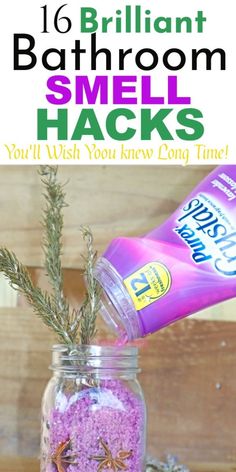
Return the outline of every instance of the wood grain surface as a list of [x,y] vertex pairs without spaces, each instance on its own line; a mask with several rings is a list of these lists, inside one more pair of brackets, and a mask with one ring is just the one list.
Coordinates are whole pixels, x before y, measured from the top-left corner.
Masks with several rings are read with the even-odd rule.
[[[140,342],[142,372],[140,380],[144,390],[149,412],[148,437],[149,452],[160,457],[169,452],[179,455],[180,461],[202,463],[193,467],[192,472],[233,472],[236,461],[236,443],[235,439],[236,423],[236,324],[232,322],[191,320],[185,319]],[[100,253],[112,238],[119,235],[138,235],[144,233],[165,219],[210,169],[206,167],[171,168],[149,167],[66,167],[59,169],[63,180],[71,179],[68,188],[68,202],[72,205],[66,210],[65,223],[65,249],[63,259],[66,292],[75,307],[80,302],[84,291],[82,276],[80,271],[81,261],[79,256],[83,249],[79,232],[79,224],[90,223],[94,231],[96,243]],[[42,393],[49,376],[50,348],[55,338],[32,313],[21,297],[11,298],[7,309],[6,298],[2,297],[0,301],[0,454],[15,456],[37,456],[39,451],[40,407]],[[41,230],[40,225],[41,189],[35,167],[3,167],[0,174],[0,245],[6,245],[15,251],[22,261],[29,266],[35,282],[46,287],[47,283],[42,271]],[[10,459],[0,463],[0,471],[5,472],[33,472],[38,469],[34,462]],[[214,314],[220,318],[234,319],[235,304],[227,303],[214,309]],[[111,339],[100,320],[100,342]]]
[[[39,472],[39,462],[35,459],[30,459],[18,457],[0,457],[0,472]],[[195,463],[191,463],[187,465],[190,467],[190,472],[235,472],[236,468],[236,464],[217,464]]]
[[[82,250],[82,246],[79,230],[80,224],[90,224],[93,230],[97,246],[100,252],[104,250],[110,240],[117,236],[124,235],[137,235],[142,234],[155,227],[167,217],[212,168],[208,166],[188,167],[162,167],[146,166],[142,167],[126,166],[114,166],[110,167],[96,166],[60,166],[61,181],[65,182],[69,180],[69,184],[66,189],[69,206],[65,211],[64,251],[63,266],[69,268],[77,268],[81,266],[80,254]],[[0,245],[7,245],[12,248],[26,265],[38,267],[42,265],[41,236],[40,216],[42,203],[40,178],[37,174],[37,167],[31,166],[18,167],[1,166],[0,177]]]

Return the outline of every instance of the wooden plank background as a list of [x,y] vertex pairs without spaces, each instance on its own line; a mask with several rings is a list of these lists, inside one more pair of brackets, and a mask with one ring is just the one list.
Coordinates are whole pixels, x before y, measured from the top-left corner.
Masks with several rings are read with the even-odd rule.
[[[2,456],[4,457],[0,457],[0,472],[39,472],[39,464],[37,460],[28,458],[16,457],[18,458],[11,457],[11,458]],[[189,463],[188,466],[192,472],[235,472],[236,468],[236,464],[228,464],[224,463],[220,464],[208,463]]]
[[[149,231],[163,221],[175,209],[178,204],[207,173],[212,168],[206,167],[183,168],[169,167],[154,167],[114,166],[110,167],[94,166],[75,167],[63,166],[60,171],[62,181],[70,180],[67,189],[69,207],[65,211],[65,246],[63,264],[65,268],[78,268],[81,264],[80,254],[82,250],[79,228],[81,224],[91,224],[93,229],[98,249],[102,251],[113,237],[124,235],[138,235]],[[0,245],[6,244],[16,252],[27,265],[37,267],[42,265],[40,214],[42,201],[40,180],[34,166],[14,167],[1,167],[0,178]]]
[[[148,405],[149,416],[148,439],[149,452],[161,456],[167,452],[177,453],[182,461],[216,463],[236,463],[236,444],[235,440],[236,420],[235,404],[236,390],[236,325],[229,319],[234,319],[235,301],[216,306],[209,314],[215,320],[185,319],[140,342],[142,373],[140,377]],[[101,253],[112,238],[119,235],[138,235],[144,233],[165,219],[197,183],[210,171],[210,167],[141,167],[60,167],[61,180],[70,179],[67,192],[70,206],[65,212],[65,247],[63,261],[66,293],[76,307],[84,293],[80,254],[83,250],[78,225],[89,223],[93,229],[97,247]],[[21,297],[12,296],[5,285],[1,281],[0,310],[0,454],[29,456],[38,455],[40,400],[45,384],[50,374],[47,368],[50,361],[50,347],[54,340],[53,336],[34,316]],[[47,283],[42,270],[40,211],[42,201],[40,183],[35,167],[1,167],[0,178],[0,244],[9,246],[30,269],[35,281],[46,287]],[[100,340],[111,337],[100,320]],[[209,317],[205,311],[204,318]]]

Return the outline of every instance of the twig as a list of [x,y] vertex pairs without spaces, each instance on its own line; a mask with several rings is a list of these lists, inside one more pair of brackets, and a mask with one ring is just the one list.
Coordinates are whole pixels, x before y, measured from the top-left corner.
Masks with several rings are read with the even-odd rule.
[[63,187],[57,180],[57,166],[41,166],[39,172],[41,180],[44,185],[45,189],[44,195],[46,203],[43,212],[43,220],[42,224],[44,229],[43,246],[45,257],[45,268],[54,292],[58,312],[60,312],[62,316],[62,324],[64,316],[65,320],[68,317],[69,305],[63,294],[63,275],[61,262],[62,248],[63,210],[64,207],[68,206],[65,200],[65,192],[63,191]]
[[176,457],[171,455],[167,455],[166,460],[166,462],[159,461],[158,459],[148,458],[146,466],[146,472],[190,472],[188,468],[186,466],[178,464],[177,461]]
[[97,254],[93,247],[93,237],[91,231],[88,227],[81,227],[82,235],[87,247],[87,254],[84,258],[85,264],[85,272],[87,283],[87,293],[84,301],[80,309],[70,309],[69,303],[65,297],[63,291],[63,274],[61,261],[62,249],[63,210],[66,205],[64,187],[57,179],[57,172],[58,170],[56,166],[41,166],[39,173],[45,189],[44,195],[46,202],[43,212],[43,226],[44,230],[43,247],[45,258],[45,267],[53,292],[49,294],[34,286],[27,268],[21,264],[14,253],[4,248],[0,249],[0,269],[8,279],[12,287],[24,294],[34,311],[43,321],[47,326],[53,329],[62,342],[71,345],[75,344],[79,341],[84,344],[90,344],[96,333],[96,319],[100,304],[100,289],[93,276],[93,268],[96,261]]
[[80,311],[81,315],[80,338],[80,343],[86,345],[90,344],[96,334],[96,322],[97,314],[100,308],[100,302],[101,290],[99,285],[95,279],[93,275],[93,270],[97,257],[97,252],[93,248],[93,237],[90,228],[86,226],[82,226],[81,229],[82,235],[87,247],[87,256],[85,257],[82,256],[85,262],[85,266],[84,271],[86,279],[87,285],[87,292],[85,300],[82,306]]
[[55,308],[56,303],[53,297],[49,296],[47,292],[43,292],[40,288],[34,286],[27,268],[21,264],[14,253],[5,248],[0,248],[0,271],[4,273],[5,277],[9,280],[11,287],[24,294],[27,300],[31,305],[34,311],[43,321],[49,328],[53,329],[60,338],[67,344],[72,342],[68,334],[60,323],[58,314]]

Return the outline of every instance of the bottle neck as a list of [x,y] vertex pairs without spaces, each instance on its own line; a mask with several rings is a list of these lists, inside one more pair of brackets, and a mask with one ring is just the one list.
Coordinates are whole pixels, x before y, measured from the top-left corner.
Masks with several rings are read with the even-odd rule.
[[94,275],[96,279],[102,287],[101,308],[100,310],[105,322],[118,337],[121,345],[140,337],[142,332],[136,310],[125,286],[122,278],[111,263],[105,257],[101,257],[97,262],[94,271]]

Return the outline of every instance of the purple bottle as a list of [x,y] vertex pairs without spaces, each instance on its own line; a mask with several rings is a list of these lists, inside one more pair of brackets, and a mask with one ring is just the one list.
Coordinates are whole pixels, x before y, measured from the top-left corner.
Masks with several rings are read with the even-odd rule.
[[95,266],[95,276],[103,288],[101,313],[108,324],[116,333],[121,342],[130,341],[154,332],[171,323],[200,310],[236,296],[236,165],[218,167],[199,184],[166,222],[143,237],[131,238],[115,238]]

